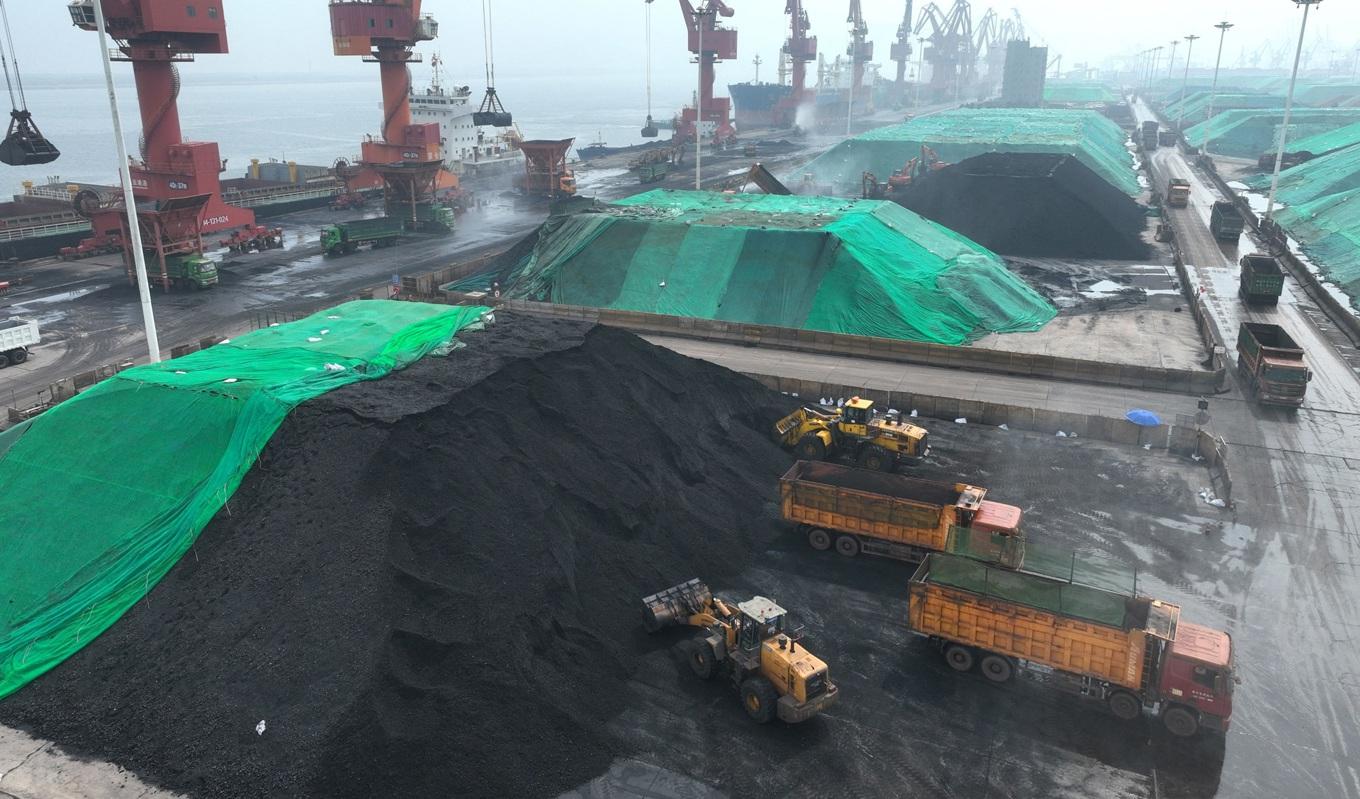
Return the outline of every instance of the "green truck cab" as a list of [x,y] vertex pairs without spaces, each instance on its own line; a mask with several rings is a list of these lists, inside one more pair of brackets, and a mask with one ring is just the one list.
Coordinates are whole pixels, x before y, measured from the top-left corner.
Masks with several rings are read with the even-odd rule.
[[210,259],[199,254],[190,254],[166,257],[166,271],[174,288],[190,288],[196,290],[210,288],[218,284],[219,276],[216,263]]

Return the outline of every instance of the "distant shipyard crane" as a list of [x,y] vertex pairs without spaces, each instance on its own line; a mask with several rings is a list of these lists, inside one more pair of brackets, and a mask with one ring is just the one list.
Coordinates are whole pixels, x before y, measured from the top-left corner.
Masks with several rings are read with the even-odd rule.
[[990,94],[1000,82],[1004,71],[1006,52],[1009,42],[1025,38],[1023,22],[1017,9],[1012,9],[1012,16],[1004,19],[993,9],[988,9],[981,21],[976,27],[973,49],[975,56],[984,60],[986,65],[984,94]]
[[439,28],[432,16],[421,14],[421,0],[330,0],[329,6],[334,53],[339,56],[361,56],[364,61],[379,63],[384,117],[379,140],[369,137],[361,144],[360,170],[381,179],[384,189],[387,215],[401,219],[412,230],[448,230],[451,226],[451,211],[435,202],[436,189],[457,188],[456,178],[443,170],[439,123],[412,124],[410,63],[422,60],[412,49],[417,43],[435,39]]
[[[111,59],[131,63],[141,115],[140,160],[133,160],[130,170],[150,279],[169,289],[176,278],[172,273],[189,257],[203,252],[203,234],[229,230],[252,239],[258,229],[253,212],[223,202],[219,174],[226,170],[216,142],[183,142],[177,102],[181,86],[177,63],[194,62],[196,54],[223,54],[228,51],[224,10],[218,3],[200,7],[203,13],[195,13],[196,5],[173,0],[102,0],[108,34],[118,45]],[[88,192],[77,205],[77,210],[90,217],[95,235],[81,245],[123,247],[130,282],[136,283],[125,212]],[[94,0],[75,0],[67,6],[74,25],[86,31],[97,31]]]
[[959,99],[963,86],[971,84],[975,76],[976,53],[974,47],[971,8],[968,0],[956,0],[947,14],[934,1],[922,9],[915,31],[918,36],[929,29],[927,39],[930,45],[923,55],[932,67],[930,93],[935,100],[950,98]]
[[[896,64],[895,91],[899,102],[905,98],[906,94],[905,79],[908,65],[911,60],[913,51],[911,41],[913,34],[912,20],[913,12],[913,0],[906,0],[903,20],[896,31],[896,38],[890,48],[890,57]],[[922,78],[918,74],[917,81]]]
[[868,30],[862,13],[860,0],[850,0],[847,22],[850,26],[850,42],[847,48],[847,55],[851,63],[852,73],[851,88],[852,96],[860,96],[863,89],[866,65],[873,59],[873,42],[866,41]]
[[721,143],[736,137],[731,120],[731,98],[714,96],[715,63],[737,57],[737,30],[722,27],[718,17],[731,18],[735,12],[721,0],[701,0],[697,10],[690,0],[678,0],[687,27],[689,51],[696,56],[700,68],[697,107],[683,107],[675,125],[674,138],[678,142],[693,141],[706,133],[705,129],[711,125],[713,142]]
[[807,12],[803,7],[802,0],[786,0],[785,13],[790,17],[790,34],[784,45],[783,54],[791,64],[791,90],[789,95],[781,101],[776,110],[776,124],[786,127],[793,126],[797,119],[797,109],[812,97],[806,85],[807,64],[818,59],[817,37],[807,35],[811,28]]

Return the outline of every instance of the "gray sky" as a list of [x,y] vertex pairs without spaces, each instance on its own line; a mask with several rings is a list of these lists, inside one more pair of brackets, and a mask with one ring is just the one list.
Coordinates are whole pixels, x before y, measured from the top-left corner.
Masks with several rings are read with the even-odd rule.
[[[1064,66],[1130,54],[1192,32],[1207,37],[1196,44],[1195,65],[1212,66],[1214,22],[1224,18],[1237,23],[1224,50],[1225,66],[1265,45],[1261,66],[1288,60],[1302,13],[1288,0],[1006,0],[997,9],[1018,8],[1034,41],[1049,45],[1051,55],[1062,54]],[[494,0],[498,73],[508,78],[518,74],[561,75],[567,79],[613,71],[618,79],[635,72],[640,83],[643,58],[643,3],[639,0]],[[331,55],[326,0],[217,0],[224,5],[232,54],[204,57],[190,69],[197,73],[300,71],[359,74],[373,66]],[[32,73],[91,74],[100,70],[93,36],[71,27],[64,0],[19,0],[7,3],[22,66]],[[731,21],[740,31],[738,60],[720,66],[719,83],[752,79],[751,58],[758,52],[765,61],[760,77],[773,79],[773,65],[787,28],[781,0],[728,0],[737,13]],[[441,38],[420,48],[426,54],[438,49],[458,81],[482,84],[481,3],[476,0],[426,0],[424,8],[441,22]],[[1308,41],[1313,69],[1323,68],[1333,58],[1349,67],[1360,44],[1360,4],[1353,0],[1325,0],[1311,12]],[[686,62],[681,16],[676,0],[657,0],[653,6],[654,67],[658,84],[679,85],[693,74]],[[805,4],[824,53],[845,52],[847,0],[806,0]],[[885,62],[905,5],[904,0],[862,0],[878,62]],[[976,0],[973,18],[979,19],[988,4]]]

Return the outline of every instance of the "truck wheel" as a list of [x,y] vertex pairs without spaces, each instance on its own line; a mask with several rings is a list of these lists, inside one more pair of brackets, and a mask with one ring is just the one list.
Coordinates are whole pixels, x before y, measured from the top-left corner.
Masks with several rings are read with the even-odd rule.
[[7,353],[0,352],[0,370],[6,367],[10,364],[9,358]]
[[1133,720],[1139,717],[1142,711],[1142,704],[1133,694],[1123,691],[1118,691],[1110,696],[1108,703],[1110,710],[1117,718],[1127,721]]
[[864,468],[875,471],[890,471],[893,466],[893,458],[891,453],[879,446],[867,446],[861,452],[859,458],[859,464]]
[[767,723],[774,718],[777,710],[778,695],[774,687],[766,678],[759,676],[754,676],[747,679],[742,683],[740,693],[743,706],[750,717],[755,721],[762,724]]
[[28,354],[27,350],[21,348],[12,351],[6,354],[9,362],[15,365],[22,364],[27,360]]
[[704,640],[691,640],[685,652],[691,669],[696,676],[703,680],[709,680],[714,676],[717,670],[717,659],[709,643]]
[[825,551],[829,549],[831,545],[831,539],[829,534],[825,529],[813,527],[808,531],[808,543],[814,550],[821,551]]
[[1184,707],[1177,705],[1169,708],[1163,712],[1162,717],[1163,723],[1172,735],[1184,738],[1192,737],[1197,733],[1199,725],[1196,717],[1191,711]]
[[962,645],[952,644],[947,647],[944,652],[944,659],[951,668],[959,672],[966,672],[972,669],[975,659],[972,650]]
[[993,653],[989,653],[980,660],[980,669],[984,677],[991,681],[999,684],[1007,682],[1012,678],[1014,671],[1012,664],[1006,657]]
[[847,557],[854,557],[860,553],[860,545],[858,540],[854,535],[842,534],[836,540],[836,551],[841,555]]
[[809,434],[803,437],[799,442],[796,449],[799,457],[808,460],[821,460],[825,458],[826,454],[826,448],[824,443],[818,436]]

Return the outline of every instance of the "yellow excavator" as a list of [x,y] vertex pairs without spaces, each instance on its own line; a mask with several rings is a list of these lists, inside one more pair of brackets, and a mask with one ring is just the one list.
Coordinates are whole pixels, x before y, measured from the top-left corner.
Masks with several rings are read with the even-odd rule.
[[835,703],[839,689],[829,680],[828,665],[800,645],[801,630],[786,629],[786,611],[767,598],[758,596],[733,605],[713,596],[708,586],[696,578],[644,598],[644,625],[650,633],[677,626],[696,627],[701,633],[679,645],[694,675],[706,680],[725,673],[737,690],[747,714],[757,723],[767,723],[776,717],[788,724],[804,721]]
[[893,471],[903,459],[919,459],[928,453],[928,433],[924,428],[905,422],[895,413],[879,414],[874,407],[873,401],[853,396],[840,408],[805,405],[777,422],[775,428],[776,439],[783,447],[793,449],[803,460],[819,460],[842,454],[849,454],[864,468],[883,471]]

